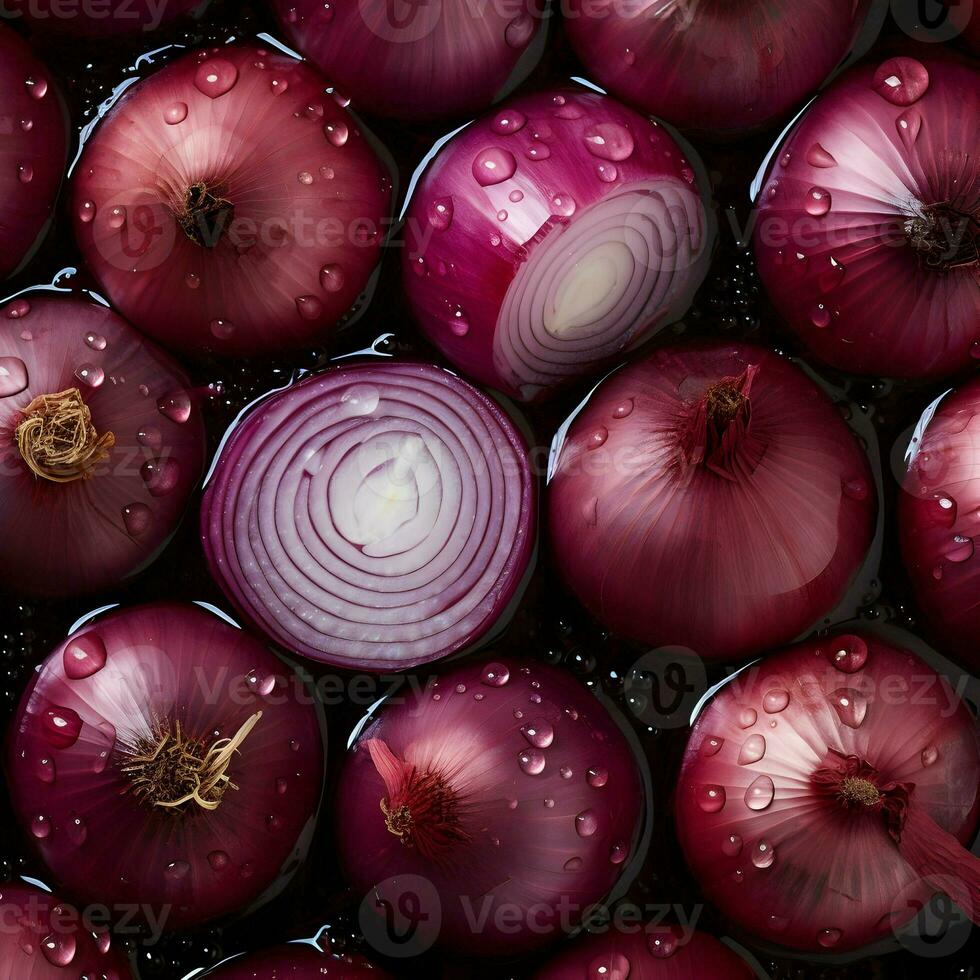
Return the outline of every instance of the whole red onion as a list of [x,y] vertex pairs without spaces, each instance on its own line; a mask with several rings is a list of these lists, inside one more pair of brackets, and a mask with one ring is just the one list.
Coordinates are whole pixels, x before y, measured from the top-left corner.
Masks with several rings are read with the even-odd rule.
[[611,630],[648,644],[685,646],[707,658],[738,658],[793,639],[836,606],[863,562],[873,537],[877,507],[874,481],[866,456],[826,395],[796,365],[769,351],[739,343],[662,349],[605,379],[555,442],[549,488],[551,535],[558,566],[578,598]]
[[0,980],[75,980],[80,977],[97,977],[103,980],[130,980],[132,974],[126,957],[111,945],[111,937],[107,931],[94,931],[86,927],[89,923],[85,914],[61,901],[55,896],[32,885],[17,883],[2,883],[0,887],[0,960]]
[[165,24],[187,14],[203,10],[211,0],[3,0],[4,15],[14,18],[26,18],[32,30],[94,38],[114,37],[122,34],[149,33]]
[[873,0],[842,3],[835,0],[695,0],[679,3],[668,0],[571,0],[564,20],[569,39],[590,74],[613,94],[676,125],[720,136],[732,136],[772,123],[819,87],[851,50],[873,5]]
[[899,527],[906,566],[915,590],[916,601],[926,614],[942,648],[968,663],[974,669],[980,669],[978,642],[980,630],[980,558],[974,545],[980,537],[980,379],[974,379],[956,391],[942,396],[927,409],[906,452],[907,469],[899,502]]
[[3,95],[0,111],[0,279],[7,277],[29,258],[50,222],[57,194],[63,179],[67,153],[67,116],[51,75],[27,45],[15,32],[0,24],[0,91]]
[[116,584],[147,566],[170,540],[201,477],[204,460],[204,431],[202,417],[180,368],[112,311],[91,301],[29,293],[0,309],[0,542],[0,583],[17,592],[39,595],[72,595],[97,591]]
[[390,200],[390,179],[352,117],[325,90],[326,82],[314,70],[280,53],[245,45],[194,51],[125,91],[88,140],[73,179],[75,232],[88,265],[116,307],[140,329],[170,346],[193,354],[204,349],[234,355],[274,352],[322,340],[362,292],[377,262]]
[[[339,856],[347,878],[358,892],[375,896],[368,908],[382,916],[384,907],[401,908],[407,890],[441,946],[476,956],[509,955],[543,945],[580,920],[586,909],[609,893],[636,844],[645,802],[631,746],[600,703],[568,673],[502,656],[499,660],[466,662],[386,708],[360,733],[340,779],[335,807]],[[425,883],[420,894],[414,890],[419,878]]]
[[440,151],[415,190],[408,213],[404,279],[411,307],[425,334],[458,367],[477,380],[525,400],[553,393],[557,386],[606,366],[685,312],[706,271],[714,227],[697,188],[695,174],[681,147],[658,125],[611,99],[585,90],[562,89],[519,98],[459,133]]
[[284,648],[338,666],[396,670],[431,661],[482,640],[503,618],[522,587],[536,542],[536,492],[524,440],[498,404],[451,373],[427,364],[381,362],[340,367],[302,382],[262,402],[228,438],[203,501],[202,535],[212,574],[244,616]]
[[317,714],[289,668],[255,639],[195,606],[161,603],[113,613],[84,627],[51,654],[33,677],[16,714],[5,757],[15,815],[54,876],[80,902],[106,904],[116,914],[134,910],[161,929],[179,929],[249,908],[282,887],[305,854],[314,827],[323,783],[324,749]]
[[978,252],[980,237],[980,171],[976,159],[976,120],[980,110],[980,73],[972,66],[947,59],[898,57],[856,69],[834,84],[807,111],[776,154],[761,191],[754,247],[762,281],[781,316],[814,355],[834,367],[853,373],[931,379],[969,368],[980,355],[980,300]]
[[683,761],[676,797],[676,826],[687,861],[709,899],[729,918],[757,938],[810,953],[850,951],[892,934],[936,891],[947,891],[974,919],[980,912],[980,861],[961,846],[975,834],[980,810],[980,766],[975,721],[944,678],[897,643],[867,634],[821,638],[766,658],[732,678],[697,718]]
[[390,975],[357,954],[328,954],[310,942],[296,942],[225,961],[203,975],[202,980],[278,980],[379,980],[388,980]]
[[750,980],[756,975],[737,954],[713,937],[701,932],[695,932],[685,935],[678,927],[652,923],[640,924],[630,922],[627,929],[620,930],[614,925],[607,931],[576,941],[534,974],[535,980],[638,980]]
[[441,0],[435,3],[392,4],[389,0],[360,0],[356,3],[324,3],[319,0],[271,0],[290,42],[354,99],[358,109],[385,116],[418,120],[479,112],[517,86],[533,70],[543,51],[545,31],[541,0],[530,0],[516,4],[473,4],[465,0]]

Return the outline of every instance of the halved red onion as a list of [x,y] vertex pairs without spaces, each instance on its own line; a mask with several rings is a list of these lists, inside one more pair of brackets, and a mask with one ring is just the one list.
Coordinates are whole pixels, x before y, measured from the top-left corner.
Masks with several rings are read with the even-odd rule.
[[882,9],[881,0],[768,0],[692,0],[682,3],[648,0],[570,0],[564,23],[571,43],[591,76],[613,94],[676,125],[720,136],[733,136],[772,123],[817,89],[851,50],[873,6]]
[[916,602],[925,613],[943,650],[955,655],[976,670],[980,668],[980,557],[975,546],[980,537],[980,379],[974,379],[953,393],[948,392],[927,409],[906,452],[906,471],[899,501],[899,528],[906,567],[914,586]]
[[208,6],[211,0],[66,0],[4,0],[3,7],[7,16],[26,19],[31,29],[40,32],[97,38],[139,33],[149,33],[182,16],[201,11]]
[[322,340],[363,291],[378,259],[390,202],[391,180],[354,120],[326,90],[326,81],[310,67],[278,52],[244,45],[200,50],[170,64],[125,92],[87,141],[73,183],[75,232],[86,261],[116,307],[142,330],[170,346],[193,354],[206,349],[234,355],[274,352]]
[[94,592],[112,586],[148,565],[171,538],[201,477],[204,463],[204,424],[186,377],[173,361],[106,307],[84,300],[29,292],[0,310],[0,583],[19,593],[60,596]]
[[305,656],[339,666],[394,670],[428,662],[473,644],[495,627],[521,588],[536,542],[536,493],[524,440],[498,404],[446,370],[424,364],[384,362],[337,368],[301,383],[261,403],[229,437],[206,493],[202,513],[202,535],[212,573],[240,612],[277,643]]
[[834,367],[854,373],[930,379],[967,369],[980,358],[980,289],[978,285],[980,226],[980,170],[976,158],[976,120],[980,112],[980,72],[970,65],[933,56],[920,60],[902,56],[853,70],[827,90],[805,114],[776,154],[761,190],[754,240],[760,276],[778,312],[813,354]]
[[517,86],[534,68],[544,48],[545,26],[542,0],[524,0],[516,4],[473,4],[465,0],[440,0],[436,3],[412,3],[394,6],[387,0],[360,0],[356,3],[324,3],[319,0],[271,0],[289,40],[345,92],[352,95],[356,108],[380,115],[416,120],[479,112]]
[[93,916],[86,917],[86,910],[75,909],[52,894],[32,885],[11,882],[0,884],[0,911],[4,920],[0,932],[0,980],[75,980],[80,977],[104,980],[129,980],[133,975],[126,957],[112,946],[109,932],[89,930],[86,925],[103,925],[102,921],[92,922]]
[[403,916],[414,915],[422,937],[451,950],[479,957],[510,955],[542,947],[573,926],[612,889],[637,845],[645,804],[635,757],[624,735],[594,695],[566,673],[547,666],[503,657],[498,660],[468,661],[424,685],[402,694],[360,733],[341,776],[336,803],[339,856],[347,879],[365,898],[361,918],[375,915],[382,929],[386,907]]
[[323,980],[387,980],[391,975],[357,954],[330,954],[307,942],[296,942],[231,959],[206,972],[202,978],[221,980]]
[[323,784],[324,748],[317,713],[291,669],[250,636],[197,607],[162,603],[115,612],[82,628],[51,654],[33,677],[15,717],[5,756],[16,818],[56,879],[77,901],[108,906],[115,917],[131,912],[161,929],[179,929],[249,908],[280,890],[304,856],[314,828]]
[[592,92],[568,89],[525,96],[465,129],[440,151],[417,187],[408,210],[404,279],[410,302],[423,331],[452,362],[472,377],[524,400],[550,394],[559,385],[602,368],[684,313],[706,271],[714,229],[697,187],[695,173],[680,147],[663,128],[611,99]]
[[980,861],[961,846],[974,836],[980,813],[980,766],[975,721],[944,678],[897,643],[866,634],[822,638],[764,659],[732,678],[698,717],[684,757],[676,798],[676,825],[685,856],[707,897],[730,919],[759,939],[811,953],[849,951],[894,934],[936,891],[948,892],[974,920],[980,913]]
[[64,175],[67,153],[67,114],[51,75],[18,34],[0,24],[0,279],[7,277],[29,258],[51,220],[55,202]]
[[743,344],[679,346],[658,351],[605,379],[555,441],[549,489],[551,534],[558,567],[581,602],[613,631],[648,644],[687,646],[703,658],[740,658],[793,639],[837,606],[866,558],[875,529],[877,496],[869,460],[825,393],[791,362],[767,350]]
[[755,975],[746,962],[728,947],[704,932],[683,933],[678,927],[654,923],[630,923],[622,925],[612,924],[608,930],[576,941],[534,974],[534,980],[659,980],[751,980]]

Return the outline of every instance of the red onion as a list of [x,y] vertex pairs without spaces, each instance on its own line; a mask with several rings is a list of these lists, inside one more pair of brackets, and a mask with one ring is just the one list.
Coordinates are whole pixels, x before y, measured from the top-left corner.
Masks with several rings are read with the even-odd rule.
[[529,0],[515,4],[473,4],[465,0],[441,0],[437,3],[390,4],[390,0],[360,0],[356,3],[324,3],[319,0],[272,0],[289,41],[345,91],[354,96],[357,107],[375,114],[413,120],[477,113],[518,85],[533,70],[543,51],[545,34],[541,0]]
[[838,604],[868,551],[875,527],[876,493],[867,458],[825,394],[794,365],[776,354],[743,344],[663,349],[611,376],[601,384],[554,446],[549,516],[557,563],[578,598],[611,630],[649,644],[686,646],[708,658],[737,658],[793,639]]
[[34,293],[16,299],[0,310],[0,533],[4,558],[0,571],[0,582],[18,592],[39,595],[74,595],[105,589],[147,566],[170,539],[202,474],[204,458],[204,426],[181,369],[108,308],[80,299],[55,298]]
[[534,975],[535,980],[627,980],[750,980],[756,975],[737,954],[714,938],[698,931],[686,936],[676,927],[650,923],[645,925],[631,922],[621,930],[613,926],[610,930],[578,941],[552,959]]
[[148,33],[177,18],[205,8],[211,0],[3,0],[4,15],[14,18],[26,18],[32,30],[95,38],[100,38],[140,32]]
[[805,114],[777,154],[761,193],[755,248],[760,276],[777,310],[815,356],[836,368],[855,373],[917,378],[938,377],[969,368],[980,355],[980,297],[977,248],[980,237],[980,170],[976,162],[976,120],[980,111],[980,72],[954,61],[900,57],[854,70],[828,90]]
[[609,98],[582,90],[564,90],[521,97],[461,132],[438,154],[414,193],[408,213],[405,283],[412,308],[425,334],[456,365],[479,381],[526,400],[548,393],[558,385],[607,365],[683,314],[706,271],[713,228],[695,183],[695,173],[678,144],[658,125]]
[[30,256],[50,222],[57,194],[63,179],[67,153],[67,118],[60,96],[48,71],[18,35],[0,24],[0,215],[0,280],[11,274]]
[[390,198],[390,179],[352,117],[325,90],[326,81],[307,66],[276,52],[246,46],[203,49],[174,62],[125,92],[88,140],[74,178],[75,232],[87,262],[112,301],[137,327],[172,347],[193,353],[206,348],[233,355],[275,352],[320,340],[358,298],[377,262]]
[[927,409],[906,452],[907,471],[899,501],[899,525],[906,566],[913,583],[917,602],[926,614],[944,648],[966,662],[975,670],[980,668],[977,639],[980,634],[980,558],[974,544],[980,537],[980,379],[974,379],[956,392],[944,395]]
[[535,489],[523,439],[496,403],[454,375],[432,365],[385,363],[341,367],[303,382],[265,401],[230,435],[205,496],[201,530],[212,573],[241,613],[279,644],[305,656],[339,666],[395,670],[431,661],[479,641],[497,624],[520,589],[535,545]]
[[980,861],[959,845],[973,837],[980,812],[980,769],[975,722],[947,682],[923,661],[895,644],[865,634],[818,639],[764,659],[735,677],[713,699],[696,722],[683,761],[676,798],[676,826],[689,865],[710,901],[741,927],[763,940],[810,952],[840,952],[864,946],[897,930],[936,891],[947,891],[970,916],[980,913]]
[[590,692],[564,672],[503,657],[496,661],[466,662],[386,709],[361,733],[341,775],[336,804],[339,854],[344,872],[357,891],[375,896],[368,908],[381,914],[386,904],[398,909],[401,894],[418,878],[426,880],[429,894],[412,899],[443,946],[475,956],[507,955],[543,945],[578,922],[589,905],[603,899],[615,883],[636,842],[644,806],[639,774],[626,738]]
[[387,980],[390,975],[357,954],[327,954],[313,944],[302,942],[268,949],[260,952],[230,959],[203,975],[202,980],[260,980],[323,980]]
[[837,0],[690,0],[684,3],[655,0],[570,0],[565,24],[571,43],[590,74],[613,94],[676,125],[729,137],[773,122],[815,90],[851,50],[873,4],[871,0],[842,3]]
[[316,710],[302,698],[289,669],[257,641],[200,608],[163,603],[117,612],[84,627],[53,652],[32,679],[15,718],[7,753],[11,797],[17,817],[56,879],[79,901],[104,903],[117,913],[137,907],[142,917],[164,930],[182,928],[247,908],[280,889],[304,855],[313,830],[323,782],[324,750]]

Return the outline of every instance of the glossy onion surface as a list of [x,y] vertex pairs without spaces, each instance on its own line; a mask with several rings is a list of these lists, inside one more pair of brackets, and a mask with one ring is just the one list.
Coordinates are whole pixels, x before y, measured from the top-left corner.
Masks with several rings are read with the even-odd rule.
[[276,351],[322,340],[363,291],[377,262],[390,200],[390,179],[352,117],[326,91],[326,81],[311,68],[277,52],[245,45],[194,51],[125,91],[88,140],[73,180],[75,234],[89,266],[115,306],[139,328],[171,347],[193,355],[205,349],[232,356]]
[[570,89],[520,97],[459,133],[439,152],[416,188],[408,213],[404,279],[412,309],[423,331],[455,365],[479,381],[526,401],[545,396],[563,383],[599,370],[683,314],[706,271],[713,228],[699,194],[694,170],[676,142],[663,128],[613,100],[589,91]]

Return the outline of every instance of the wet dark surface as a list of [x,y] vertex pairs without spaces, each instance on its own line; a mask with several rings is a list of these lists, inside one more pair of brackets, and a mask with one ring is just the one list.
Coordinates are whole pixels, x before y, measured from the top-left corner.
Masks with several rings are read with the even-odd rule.
[[[702,903],[697,887],[686,871],[671,829],[667,804],[686,737],[686,728],[653,729],[631,713],[622,678],[644,650],[605,633],[562,589],[543,546],[537,569],[519,612],[498,647],[563,666],[619,703],[636,731],[648,761],[654,788],[654,835],[649,855],[627,898],[639,904],[681,905],[689,914]],[[325,925],[333,948],[373,954],[357,931],[358,896],[347,893],[336,868],[329,829],[329,804],[349,731],[363,713],[363,705],[329,706],[330,773],[321,831],[309,858],[283,896],[246,919],[167,940],[150,947],[134,944],[144,979],[175,978],[240,950],[311,935]],[[731,146],[696,145],[705,161],[719,210],[720,242],[712,271],[683,323],[664,332],[658,344],[679,335],[727,337],[763,343],[796,355],[793,337],[780,331],[761,296],[750,255],[738,247],[736,230],[744,227],[749,212],[748,185],[778,132],[780,127]],[[105,603],[133,604],[154,599],[205,600],[225,609],[229,606],[207,575],[193,510],[166,552],[149,571],[125,587],[85,600],[42,603],[0,596],[0,721],[5,725],[30,672],[82,614]],[[221,393],[205,397],[204,408],[212,450],[243,405],[287,381],[296,371],[326,365],[332,357],[369,347],[380,335],[394,335],[378,347],[385,352],[438,359],[413,327],[401,294],[398,237],[387,251],[378,290],[364,315],[324,350],[314,350],[277,362],[188,364],[196,387]],[[845,412],[867,415],[876,432],[884,465],[886,529],[879,596],[858,597],[851,613],[872,621],[886,621],[922,633],[897,554],[893,504],[897,487],[889,462],[893,446],[946,385],[920,386],[825,376],[854,402]],[[149,46],[144,38],[106,43],[50,41],[37,46],[65,89],[76,133]],[[761,964],[773,978],[970,978],[980,957],[975,941],[939,958],[903,950],[844,966],[777,958],[755,951]],[[174,42],[194,45],[278,31],[262,3],[218,0],[198,26],[177,25],[155,34],[153,48]],[[3,287],[4,295],[51,280],[66,267],[82,268],[63,198],[55,227],[25,274]],[[398,163],[401,194],[433,141],[453,126],[405,126],[370,119],[369,126]],[[45,876],[0,798],[0,882],[13,875]],[[452,966],[431,955],[406,976],[523,976],[536,963]],[[547,446],[554,431],[589,387],[586,383],[549,404],[526,413],[537,446]],[[580,73],[559,31],[554,32],[545,61],[523,88],[542,87]],[[703,907],[698,927],[725,936],[726,925],[710,907]],[[78,288],[95,287],[83,271],[63,281]],[[890,23],[878,51],[904,38]],[[709,666],[709,683],[725,677],[724,667]]]

